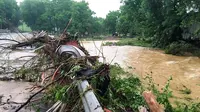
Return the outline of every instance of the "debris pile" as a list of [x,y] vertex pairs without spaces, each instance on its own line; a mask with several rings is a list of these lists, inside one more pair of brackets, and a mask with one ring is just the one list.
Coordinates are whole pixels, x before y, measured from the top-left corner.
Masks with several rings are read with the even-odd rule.
[[[23,58],[30,57],[21,67],[15,68],[10,71],[15,75],[14,79],[21,80],[31,81],[36,83],[33,87],[29,88],[31,91],[35,91],[33,95],[25,102],[14,111],[18,112],[24,108],[28,106],[33,105],[43,111],[52,112],[77,112],[81,111],[92,112],[100,112],[104,111],[109,112],[106,108],[106,103],[112,103],[108,100],[110,99],[104,100],[109,97],[107,95],[123,98],[125,100],[129,99],[125,95],[121,89],[117,90],[109,83],[111,82],[110,75],[111,66],[107,64],[101,63],[98,60],[99,56],[90,56],[86,49],[82,47],[80,43],[77,39],[77,35],[71,35],[65,32],[58,38],[49,37],[46,32],[42,31],[40,33],[36,33],[33,38],[20,42],[13,40],[9,40],[17,43],[10,45],[2,47],[9,50],[14,51],[25,48],[28,46],[35,47],[35,56],[24,56],[19,58]],[[150,92],[144,92],[143,96],[149,106],[150,110],[159,110],[159,112],[163,110],[161,106],[157,103],[155,96]],[[129,105],[123,109],[118,105],[120,107],[115,110],[124,110],[128,111],[133,112]],[[139,102],[142,104],[138,111],[147,111],[146,107],[143,107],[143,102]],[[143,101],[142,96],[141,90],[138,91],[140,92],[136,94],[141,101]],[[3,74],[9,71],[3,70],[2,73]],[[134,85],[136,90],[139,85]],[[138,79],[132,79],[137,82]],[[101,101],[105,101],[103,105]],[[101,100],[99,103],[97,99]],[[127,89],[133,89],[132,87]],[[110,93],[108,92],[113,91]]]
[[[48,103],[48,105],[53,105],[46,111],[50,112],[59,111],[59,112],[70,111],[68,112],[75,111],[83,111],[83,105],[81,99],[86,92],[92,90],[96,90],[97,95],[103,96],[107,90],[110,81],[109,72],[109,65],[104,64],[98,62],[98,56],[90,56],[88,52],[81,45],[77,39],[77,36],[71,35],[67,33],[63,33],[60,38],[53,38],[49,36],[46,32],[43,31],[34,35],[34,37],[26,41],[17,43],[6,47],[13,51],[27,46],[34,46],[38,48],[35,51],[36,55],[31,57],[31,59],[24,63],[20,69],[16,69],[13,74],[16,74],[16,79],[22,79],[24,80],[38,82],[35,86],[31,88],[31,92],[32,91],[39,88],[39,91],[33,95],[23,104],[15,111],[20,111],[20,109],[24,108],[27,104],[32,103],[34,97],[39,95],[41,99],[46,101],[42,103]],[[87,87],[87,90],[82,91],[83,93],[78,92],[78,85],[81,85],[81,82],[88,80],[90,85],[93,85]],[[100,105],[96,107],[97,108],[101,107]]]

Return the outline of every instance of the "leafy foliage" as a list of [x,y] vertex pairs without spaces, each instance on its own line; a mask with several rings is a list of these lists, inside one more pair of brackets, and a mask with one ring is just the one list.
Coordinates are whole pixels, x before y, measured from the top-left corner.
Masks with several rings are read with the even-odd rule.
[[117,21],[116,28],[117,32],[126,36],[127,36],[128,33],[131,33],[132,35],[131,30],[131,21],[129,21],[127,15],[125,14],[122,13],[124,12],[121,12],[119,18],[118,23]]
[[29,27],[23,22],[24,23],[21,23],[18,27],[19,30],[25,32],[31,32],[31,28]]
[[99,34],[103,33],[103,19],[101,18],[93,17],[94,12],[89,9],[88,3],[84,1],[78,2],[71,0],[26,0],[20,5],[23,17],[24,22],[34,30],[47,30],[47,31],[59,33],[60,32],[64,29],[71,18],[73,19],[68,30],[69,32],[73,34],[77,32],[81,35],[95,34]]
[[14,27],[18,26],[20,18],[20,11],[18,6],[15,0],[1,0],[0,3],[0,28],[3,29],[9,28],[10,30],[13,26]]
[[106,27],[106,29],[108,33],[112,33],[116,32],[116,27],[119,15],[119,11],[112,11],[108,13],[104,22],[104,23]]
[[[114,111],[118,112],[119,111],[137,110],[139,106],[144,106],[146,105],[144,99],[142,95],[143,90],[143,86],[142,86],[140,81],[138,77],[134,77],[129,73],[124,71],[121,67],[116,64],[117,65],[111,65],[110,68],[111,84],[110,82],[109,90],[105,96],[98,96],[102,105],[111,110]],[[130,76],[128,77],[122,78],[122,76]],[[91,82],[95,83],[94,81]]]
[[165,53],[177,55],[191,55],[191,52],[193,55],[200,56],[200,53],[199,48],[191,44],[187,43],[183,41],[179,41],[181,42],[174,42],[167,47],[166,46]]
[[36,23],[38,19],[45,11],[45,6],[44,2],[42,2],[38,0],[24,0],[26,1],[22,2],[20,6],[24,22],[34,30],[41,27],[37,26],[37,23]]
[[200,103],[192,103],[188,105],[187,105],[183,103],[178,103],[177,105],[177,109],[176,107],[174,111],[177,112],[199,112],[200,110]]
[[147,89],[153,92],[157,98],[157,101],[164,106],[165,110],[165,112],[198,112],[200,109],[200,104],[198,103],[184,104],[186,103],[177,103],[177,105],[176,106],[172,106],[171,101],[170,103],[169,98],[173,97],[173,94],[169,87],[170,87],[170,82],[172,79],[172,77],[169,78],[167,84],[163,87],[162,91],[158,90],[156,85],[153,81],[152,77],[147,76],[145,80],[146,81],[147,81],[149,85],[147,87],[143,85],[142,84],[139,78],[134,75],[124,71],[121,67],[116,64],[112,66],[111,67],[110,74],[112,79],[109,94],[102,100],[104,105],[106,105],[106,108],[108,108],[113,111],[132,111],[137,111],[138,107],[141,106],[147,107],[146,103],[141,95],[144,90]]
[[152,81],[151,77],[146,77],[150,79],[149,82],[150,80],[149,86],[150,84],[149,88],[150,87],[149,89],[153,91],[153,92],[157,97],[158,102],[161,104],[163,104],[166,112],[172,112],[173,110],[173,108],[169,100],[169,98],[173,97],[172,96],[172,92],[169,88],[170,84],[170,82],[172,79],[172,78],[171,76],[163,89],[162,90],[164,91],[161,92],[157,89],[155,85]]
[[[157,47],[164,48],[164,49],[169,46],[173,43],[173,45],[177,43],[177,41],[179,45],[180,41],[183,41],[187,44],[191,44],[194,48],[200,48],[199,44],[200,42],[200,23],[199,14],[200,2],[197,0],[192,1],[184,0],[170,0],[166,1],[154,0],[123,0],[123,6],[121,7],[119,20],[117,24],[117,29],[120,33],[125,35],[128,34],[132,34],[130,35],[136,34],[143,38],[148,38],[152,40],[152,42],[153,46]],[[184,49],[186,48],[183,48],[183,52],[185,52]],[[189,46],[187,46],[188,48],[189,50]]]

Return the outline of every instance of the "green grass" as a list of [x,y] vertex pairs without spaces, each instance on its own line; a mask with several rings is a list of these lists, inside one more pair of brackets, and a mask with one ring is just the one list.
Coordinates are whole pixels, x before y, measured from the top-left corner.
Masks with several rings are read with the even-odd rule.
[[[162,49],[164,50],[166,54],[169,54],[181,56],[200,56],[200,52],[199,48],[189,43],[187,43],[183,41],[177,41],[179,42],[174,42],[172,43],[168,46]],[[124,46],[126,45],[133,46],[150,47],[152,47],[152,44],[150,40],[143,38],[122,38],[117,42],[107,42],[103,45],[106,46],[114,45],[119,46]]]
[[105,36],[94,36],[92,37],[88,37],[84,38],[86,37],[82,38],[79,38],[79,40],[86,41],[91,41],[95,40],[96,41],[101,40],[105,40],[106,39]]
[[30,27],[29,27],[23,22],[24,23],[19,26],[18,27],[19,30],[23,32],[31,32],[32,31]]
[[109,45],[113,45],[122,46],[126,45],[135,46],[150,47],[151,47],[151,45],[149,41],[144,39],[134,38],[121,38],[118,42],[112,43],[114,42],[108,42],[103,45],[107,45],[105,46]]

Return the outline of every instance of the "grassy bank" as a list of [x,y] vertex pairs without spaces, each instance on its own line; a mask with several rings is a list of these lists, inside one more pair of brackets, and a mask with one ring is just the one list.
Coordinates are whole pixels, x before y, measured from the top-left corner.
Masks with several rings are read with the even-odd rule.
[[23,32],[31,32],[32,31],[30,27],[26,26],[28,25],[23,22],[22,24],[18,26],[18,29]]
[[96,41],[101,40],[105,40],[106,39],[105,36],[93,36],[89,37],[85,37],[87,38],[83,37],[81,38],[80,36],[79,40],[84,41],[94,41],[92,40]]
[[[170,54],[182,56],[200,56],[200,52],[199,48],[189,43],[187,43],[183,41],[178,41],[180,42],[174,42],[167,46],[168,47],[162,48],[165,52],[166,54]],[[121,46],[127,45],[134,46],[149,47],[153,47],[153,46],[152,42],[147,39],[133,38],[122,38],[117,42],[107,42],[103,45],[108,46],[114,45]]]
[[124,45],[137,46],[147,47],[151,47],[151,45],[149,41],[144,39],[134,38],[120,38],[118,42],[113,42],[115,43],[111,42],[107,42],[103,45],[107,45],[105,46],[109,45],[107,46],[111,45],[124,46]]

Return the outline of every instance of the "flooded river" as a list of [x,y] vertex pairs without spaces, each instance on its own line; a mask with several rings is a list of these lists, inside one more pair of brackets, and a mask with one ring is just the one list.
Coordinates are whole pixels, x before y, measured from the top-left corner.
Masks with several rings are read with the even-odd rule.
[[[97,56],[95,55],[101,56],[100,61],[108,63],[113,63],[111,64],[117,63],[119,64],[128,71],[138,75],[142,79],[146,77],[148,73],[152,78],[156,84],[158,84],[160,89],[163,88],[170,76],[174,79],[171,81],[170,86],[171,90],[173,90],[173,95],[177,98],[181,98],[184,102],[187,98],[193,101],[200,101],[200,58],[196,57],[190,57],[176,56],[165,54],[160,50],[158,50],[147,48],[132,46],[101,46],[103,42],[101,41],[83,41],[82,44],[89,52],[93,56]],[[26,89],[32,85],[30,83],[20,82],[6,82],[0,81],[0,96],[3,95],[3,100],[11,99],[12,101],[20,103],[29,97],[31,93],[29,93]],[[9,59],[14,60],[18,57],[29,55],[35,55],[31,51],[27,51],[23,52],[19,51],[20,52],[13,52]],[[186,87],[191,90],[191,94],[183,94],[180,90],[186,89],[184,88]],[[4,106],[0,106],[0,112],[4,108],[17,108],[15,107]],[[0,61],[5,60],[3,54],[1,54]],[[116,42],[114,39],[112,42]]]
[[[26,82],[20,81],[0,81],[0,112],[14,112],[14,110],[15,110],[31,96],[34,92],[30,92],[30,89],[33,85],[33,83]],[[27,61],[25,60],[29,60],[31,58],[28,56],[35,56],[35,52],[34,54],[32,50],[20,50],[12,52],[8,51],[10,50],[6,50],[4,51],[1,47],[0,50],[0,65],[6,68],[6,70],[12,71],[13,66],[15,68],[20,67]],[[27,33],[21,34],[12,33],[10,34],[0,34],[0,39],[15,39],[19,41],[26,39],[28,39],[24,37],[29,37],[32,35]],[[0,41],[0,45],[5,46],[7,46],[11,44],[12,44],[16,43],[14,42],[2,40]],[[6,74],[1,74],[0,77],[2,79],[4,79],[4,77],[12,78],[14,77],[12,74],[8,73]],[[30,108],[25,108],[27,109],[23,109],[19,112],[35,112],[34,110]],[[20,59],[20,57],[22,57],[25,56],[24,58]],[[0,70],[1,71],[2,71],[2,67]]]
[[[102,41],[96,41],[95,44],[91,41],[92,42],[84,42],[84,45],[87,50],[92,54],[90,55],[97,55],[99,54],[99,50],[103,49],[103,53],[107,60],[105,61],[109,64],[112,60],[112,63],[118,63],[128,71],[138,75],[142,79],[146,77],[148,73],[152,78],[155,83],[159,85],[158,88],[160,89],[164,87],[167,81],[171,76],[173,80],[171,81],[170,86],[171,90],[173,90],[173,94],[175,98],[182,99],[183,101],[187,100],[200,101],[200,58],[196,57],[191,57],[177,56],[165,54],[164,53],[163,51],[153,49],[134,46],[108,46],[100,47],[102,43]],[[180,91],[182,90],[186,90],[184,89],[187,88],[191,90],[191,94],[184,94]],[[131,70],[128,68],[132,68]]]

